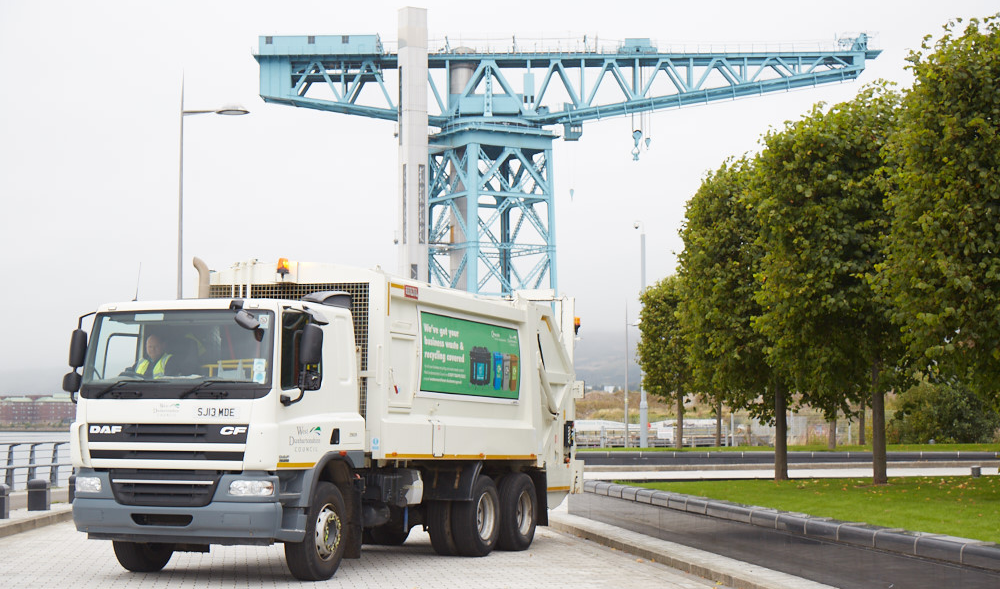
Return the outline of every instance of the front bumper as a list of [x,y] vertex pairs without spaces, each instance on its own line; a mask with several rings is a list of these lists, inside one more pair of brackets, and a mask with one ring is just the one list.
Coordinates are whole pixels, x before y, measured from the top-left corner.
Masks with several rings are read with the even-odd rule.
[[278,541],[298,542],[304,538],[305,515],[302,509],[284,508],[277,497],[233,497],[228,494],[229,482],[240,475],[227,475],[222,478],[211,501],[206,505],[198,507],[178,507],[127,505],[118,502],[112,494],[109,473],[90,471],[82,474],[102,478],[102,490],[97,493],[78,493],[73,502],[73,517],[77,530],[88,533],[90,538],[138,542],[181,542],[186,544],[265,545]]

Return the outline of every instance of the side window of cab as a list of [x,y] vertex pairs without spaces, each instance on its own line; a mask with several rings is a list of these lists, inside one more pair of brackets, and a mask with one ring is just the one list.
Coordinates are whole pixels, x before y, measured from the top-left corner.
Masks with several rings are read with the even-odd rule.
[[302,328],[310,321],[306,314],[298,311],[286,309],[282,316],[280,339],[281,353],[280,378],[282,390],[298,388],[299,370],[299,345],[302,333]]

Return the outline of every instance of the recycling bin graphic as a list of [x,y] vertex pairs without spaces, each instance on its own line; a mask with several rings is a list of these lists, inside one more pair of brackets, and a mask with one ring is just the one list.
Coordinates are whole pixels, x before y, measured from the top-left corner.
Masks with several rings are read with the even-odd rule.
[[493,381],[493,386],[494,390],[502,390],[503,378],[503,354],[499,352],[493,352],[493,372],[494,376]]
[[485,347],[475,346],[470,353],[470,384],[479,386],[488,385],[490,382],[490,372],[491,354]]

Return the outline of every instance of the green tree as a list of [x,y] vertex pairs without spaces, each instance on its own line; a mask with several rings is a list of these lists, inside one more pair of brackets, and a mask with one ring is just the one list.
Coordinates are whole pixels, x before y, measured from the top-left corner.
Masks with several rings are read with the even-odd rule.
[[763,308],[753,325],[772,342],[767,354],[770,363],[791,376],[802,403],[818,408],[832,421],[839,410],[849,414],[862,395],[862,383],[870,382],[873,416],[874,483],[885,483],[884,392],[878,378],[881,366],[894,365],[898,331],[891,327],[888,307],[876,296],[866,278],[883,259],[881,236],[888,229],[889,217],[884,208],[884,186],[880,174],[884,164],[880,151],[892,130],[899,100],[898,94],[877,85],[864,88],[854,100],[833,106],[827,111],[821,103],[806,117],[764,137],[766,146],[758,158],[752,194],[760,226],[758,244],[765,252],[759,267],[757,301]]
[[897,443],[927,443],[932,440],[941,443],[988,443],[994,440],[1000,421],[1000,415],[996,410],[984,403],[981,397],[964,387],[945,384],[933,384],[925,379],[898,396],[893,419],[888,423],[889,437]]
[[687,358],[687,353],[678,317],[678,308],[683,297],[681,282],[678,276],[672,275],[666,277],[641,294],[640,330],[641,336],[638,346],[639,362],[644,372],[643,385],[647,392],[668,400],[675,399],[677,408],[677,427],[675,433],[675,444],[678,449],[682,448],[684,401],[684,396],[689,393],[692,380]]
[[784,383],[767,365],[765,350],[768,344],[765,338],[753,329],[752,320],[762,311],[754,298],[756,287],[754,277],[763,251],[756,243],[757,232],[756,216],[746,197],[754,173],[753,162],[743,158],[725,162],[715,173],[709,173],[687,205],[685,224],[680,233],[685,245],[679,257],[679,274],[683,280],[684,294],[680,307],[680,320],[686,343],[695,387],[735,409],[746,409],[757,419],[775,424],[775,480],[787,480],[787,458]]
[[1000,230],[1000,30],[998,15],[981,20],[971,19],[963,32],[955,21],[945,26],[943,35],[932,47],[930,37],[925,38],[921,51],[912,52],[908,59],[915,78],[914,86],[904,97],[898,130],[885,152],[898,169],[887,203],[894,218],[887,242],[887,257],[874,280],[876,289],[894,302],[893,320],[899,324],[914,361],[914,369],[939,377],[954,376],[996,401],[1000,372]]

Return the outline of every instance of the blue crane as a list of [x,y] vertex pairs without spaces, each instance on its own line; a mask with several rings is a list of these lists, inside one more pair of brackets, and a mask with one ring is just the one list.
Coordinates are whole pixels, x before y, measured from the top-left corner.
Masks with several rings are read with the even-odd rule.
[[[426,187],[426,218],[420,213],[419,235],[426,248],[426,275],[414,270],[411,277],[479,293],[509,296],[514,290],[548,288],[557,292],[552,145],[560,125],[564,141],[579,140],[585,122],[856,79],[880,51],[867,49],[867,37],[863,34],[825,50],[664,52],[648,39],[628,39],[609,48],[584,38],[575,50],[544,51],[518,48],[515,37],[503,51],[449,46],[426,52],[427,102],[435,112],[426,113],[426,126],[438,129],[427,138],[426,174],[419,177]],[[378,35],[337,35],[329,36],[261,36],[257,57],[260,67],[260,93],[264,101],[398,122],[404,109],[403,73],[395,72],[399,87],[394,89],[386,74],[403,69],[400,53],[387,50]],[[634,155],[638,157],[642,130],[636,129]]]

